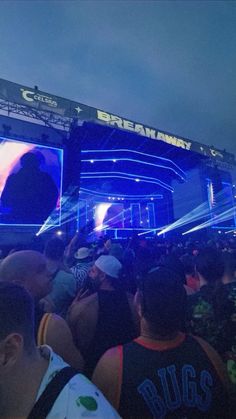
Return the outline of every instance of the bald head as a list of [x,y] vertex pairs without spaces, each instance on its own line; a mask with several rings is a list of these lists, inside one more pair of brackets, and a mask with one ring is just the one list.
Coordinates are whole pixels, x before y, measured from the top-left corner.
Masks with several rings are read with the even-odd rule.
[[41,298],[48,294],[51,290],[51,286],[50,275],[47,270],[45,257],[41,253],[34,251],[27,250],[29,251],[19,251],[12,254],[6,257],[2,262],[0,266],[0,281],[8,281],[12,282],[17,283],[23,286],[31,293],[34,298]]

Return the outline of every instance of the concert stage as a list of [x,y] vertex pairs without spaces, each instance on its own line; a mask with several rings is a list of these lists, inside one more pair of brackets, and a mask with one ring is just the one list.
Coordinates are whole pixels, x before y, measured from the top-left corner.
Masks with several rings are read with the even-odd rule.
[[0,159],[5,164],[0,174],[0,194],[2,195],[9,175],[19,172],[19,162],[23,154],[28,150],[41,155],[42,163],[41,170],[51,177],[58,193],[53,210],[47,215],[16,218],[11,211],[11,205],[5,205],[2,198],[0,210],[0,227],[2,231],[8,226],[41,233],[64,227],[71,231],[83,228],[86,224],[93,225],[91,236],[108,235],[115,238],[126,238],[135,233],[144,237],[151,237],[162,232],[188,231],[190,227],[206,228],[211,227],[230,231],[235,229],[234,192],[232,177],[235,171],[235,160],[233,154],[132,121],[120,117],[113,114],[33,89],[0,79],[0,134],[1,138]]

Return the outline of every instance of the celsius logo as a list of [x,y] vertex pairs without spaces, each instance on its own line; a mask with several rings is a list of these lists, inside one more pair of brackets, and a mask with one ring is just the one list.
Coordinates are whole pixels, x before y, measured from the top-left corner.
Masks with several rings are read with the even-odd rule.
[[21,91],[21,92],[23,99],[29,102],[33,102],[36,101],[41,102],[49,106],[53,107],[57,107],[57,102],[50,97],[45,95],[40,94],[36,92],[28,90],[22,88]]
[[213,157],[219,157],[223,158],[224,157],[222,153],[219,151],[214,149],[210,149],[210,151]]

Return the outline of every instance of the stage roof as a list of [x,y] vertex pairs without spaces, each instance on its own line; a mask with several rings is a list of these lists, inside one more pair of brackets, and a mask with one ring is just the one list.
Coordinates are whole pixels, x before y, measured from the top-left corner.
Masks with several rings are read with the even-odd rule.
[[40,90],[36,87],[32,88],[2,79],[0,79],[0,113],[13,117],[17,114],[23,117],[28,117],[34,120],[43,121],[47,126],[51,127],[56,126],[63,130],[69,130],[71,122],[75,119],[82,122],[94,122],[125,131],[130,133],[134,133],[160,143],[164,143],[172,146],[176,149],[191,151],[219,162],[232,164],[236,164],[234,155],[223,150],[181,137],[177,135],[169,133],[136,121],[132,121],[128,119],[103,110],[88,106],[79,102],[72,101]]

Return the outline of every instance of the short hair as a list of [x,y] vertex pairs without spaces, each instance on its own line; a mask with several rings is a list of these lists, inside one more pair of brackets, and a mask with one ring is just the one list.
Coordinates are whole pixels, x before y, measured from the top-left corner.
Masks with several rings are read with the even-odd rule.
[[44,253],[47,258],[54,260],[59,260],[64,257],[65,245],[64,243],[60,238],[56,237],[51,239],[46,244]]
[[158,266],[147,273],[141,281],[139,288],[143,294],[142,305],[142,314],[148,323],[152,331],[161,336],[165,336],[171,333],[181,330],[184,322],[186,303],[186,292],[183,285],[180,280],[179,277],[173,270],[163,266]]
[[10,333],[18,333],[23,336],[24,342],[24,348],[29,353],[34,346],[34,307],[33,300],[30,295],[22,286],[4,281],[0,282],[0,340],[5,339]]
[[221,279],[224,273],[224,265],[221,252],[216,249],[212,248],[206,248],[202,249],[196,257],[196,269],[199,274],[206,280],[208,284],[214,285]]
[[182,261],[176,256],[172,254],[167,256],[162,260],[162,262],[163,266],[175,272],[175,273],[179,278],[180,281],[184,284],[186,283],[185,272],[184,266]]

